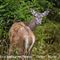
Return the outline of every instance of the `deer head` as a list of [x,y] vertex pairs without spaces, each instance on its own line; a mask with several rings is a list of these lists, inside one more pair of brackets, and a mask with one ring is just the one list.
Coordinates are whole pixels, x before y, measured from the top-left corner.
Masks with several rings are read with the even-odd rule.
[[47,16],[49,12],[49,10],[47,10],[42,13],[40,13],[32,9],[30,9],[31,14],[34,16],[34,19],[30,22],[28,26],[29,26],[31,30],[35,29],[33,28],[42,23],[42,21],[43,17]]
[[48,15],[49,11],[50,10],[47,10],[42,13],[40,13],[32,9],[30,9],[30,11],[35,18],[35,23],[37,24],[41,24],[42,20],[42,18]]

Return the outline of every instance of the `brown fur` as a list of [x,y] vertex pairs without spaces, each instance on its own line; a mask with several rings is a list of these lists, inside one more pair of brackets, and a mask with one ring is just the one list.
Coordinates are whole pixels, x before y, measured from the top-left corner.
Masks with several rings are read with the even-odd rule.
[[[22,22],[15,22],[11,27],[9,31],[9,36],[10,42],[9,55],[12,55],[13,53],[13,49],[16,49],[17,47],[18,51],[18,55],[24,55],[26,52],[27,51],[29,50],[31,44],[35,44],[33,42],[33,38],[35,38],[34,34],[33,33],[28,26],[27,26]],[[29,44],[28,45],[28,49],[26,51],[25,46],[25,41],[27,38],[28,36],[28,40]]]

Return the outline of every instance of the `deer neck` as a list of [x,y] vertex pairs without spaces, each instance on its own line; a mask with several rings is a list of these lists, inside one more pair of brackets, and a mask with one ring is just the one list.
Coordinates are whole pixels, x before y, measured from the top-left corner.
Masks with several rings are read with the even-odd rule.
[[36,18],[30,22],[29,25],[28,25],[31,30],[32,30],[40,24],[41,24],[42,19],[40,18]]

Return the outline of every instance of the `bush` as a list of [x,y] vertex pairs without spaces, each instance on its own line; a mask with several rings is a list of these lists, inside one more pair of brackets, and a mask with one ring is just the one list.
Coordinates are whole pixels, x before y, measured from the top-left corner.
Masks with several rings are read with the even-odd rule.
[[[47,0],[0,0],[0,40],[1,42],[0,43],[2,43],[1,46],[2,44],[4,48],[0,47],[1,51],[2,52],[4,53],[1,53],[1,55],[5,53],[4,49],[6,48],[7,50],[8,46],[7,47],[6,43],[9,44],[8,33],[9,30],[11,26],[14,22],[15,21],[19,21],[17,20],[25,22],[30,22],[33,18],[33,17],[30,12],[30,8],[32,8],[36,10],[37,11],[42,12],[47,9],[51,9],[51,11],[48,17],[46,18],[47,17],[44,18],[42,23],[40,27],[39,25],[34,31],[34,32],[36,36],[36,41],[35,45],[33,49],[33,53],[35,54],[39,54],[39,56],[42,52],[42,54],[45,53],[43,54],[47,53],[47,52],[52,54],[52,51],[54,53],[55,52],[59,52],[60,48],[59,50],[60,44],[60,36],[59,38],[60,34],[60,30],[59,32],[60,28],[60,23],[59,25],[60,21],[59,22],[60,18],[60,11],[59,6],[56,5],[53,1]],[[1,50],[3,49],[3,51]]]

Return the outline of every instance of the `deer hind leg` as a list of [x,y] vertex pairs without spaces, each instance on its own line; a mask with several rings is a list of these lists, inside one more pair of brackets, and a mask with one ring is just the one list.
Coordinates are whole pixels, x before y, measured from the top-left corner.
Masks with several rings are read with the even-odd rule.
[[29,57],[30,56],[29,60],[32,60],[32,48],[35,42],[35,36],[32,36],[32,43],[29,48],[28,53]]
[[27,55],[28,57],[28,54],[29,42],[28,36],[27,35],[24,41],[24,56],[25,56],[24,60],[28,60]]
[[35,36],[32,36],[32,43],[30,47],[29,48],[28,52],[30,52],[35,42]]
[[27,55],[28,51],[29,43],[28,38],[26,38],[25,43],[25,52]]
[[11,60],[13,59],[8,57],[11,56],[13,52],[12,46],[10,46],[8,50],[8,56],[7,60]]
[[32,43],[33,44],[29,45],[29,40],[26,36],[25,45],[25,51],[26,55],[29,55],[27,56],[31,55],[31,51],[35,41],[35,36],[33,36],[32,39]]
[[13,49],[11,45],[9,48],[8,54],[9,56],[12,55],[13,51]]

